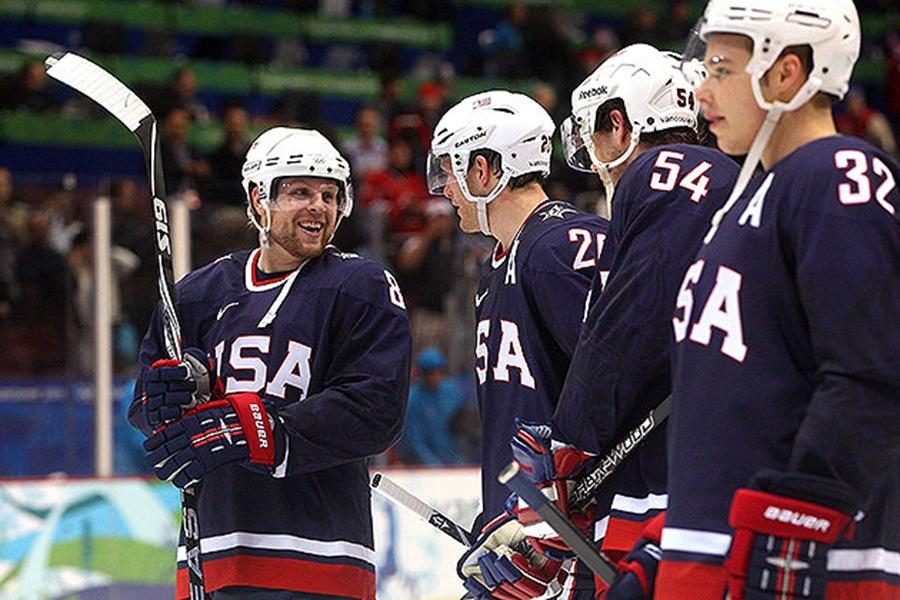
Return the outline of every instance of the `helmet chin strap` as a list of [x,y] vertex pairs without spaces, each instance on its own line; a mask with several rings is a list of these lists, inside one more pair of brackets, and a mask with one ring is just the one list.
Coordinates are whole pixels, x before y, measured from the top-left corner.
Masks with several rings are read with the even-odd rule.
[[634,152],[638,144],[641,132],[641,128],[635,127],[631,133],[629,144],[628,148],[618,157],[610,162],[603,162],[598,159],[595,152],[595,147],[591,136],[587,136],[585,142],[588,147],[590,158],[595,171],[598,175],[603,185],[610,212],[612,212],[612,200],[615,189],[615,183],[612,177],[611,170],[623,164]]
[[783,114],[797,109],[811,99],[821,88],[822,82],[820,78],[810,77],[801,89],[797,91],[792,99],[788,103],[778,102],[769,102],[765,100],[760,84],[762,75],[754,75],[751,79],[751,86],[756,102],[762,109],[767,111],[765,120],[756,135],[742,166],[735,184],[725,204],[714,214],[710,227],[702,243],[707,244],[711,242],[719,226],[728,212],[733,206],[746,188],[779,121]]
[[504,172],[491,192],[484,196],[474,196],[469,190],[464,177],[457,176],[457,180],[465,198],[470,202],[475,203],[478,222],[481,233],[487,236],[493,236],[490,227],[487,211],[487,205],[497,197],[505,188],[511,177],[510,172]]

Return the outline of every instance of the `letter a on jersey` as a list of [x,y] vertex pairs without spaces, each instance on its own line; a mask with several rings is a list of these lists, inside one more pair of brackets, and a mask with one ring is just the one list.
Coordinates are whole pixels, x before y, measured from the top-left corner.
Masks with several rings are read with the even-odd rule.
[[739,295],[742,277],[740,273],[724,266],[720,266],[717,273],[716,282],[704,307],[700,318],[694,325],[690,334],[690,340],[705,345],[710,343],[713,328],[722,330],[725,334],[721,348],[722,353],[739,362],[743,361],[747,352],[747,347],[744,343],[743,337]]
[[520,340],[517,323],[501,320],[501,338],[498,353],[497,363],[493,370],[494,380],[510,382],[509,368],[514,368],[520,370],[520,385],[535,389],[535,381],[524,354]]

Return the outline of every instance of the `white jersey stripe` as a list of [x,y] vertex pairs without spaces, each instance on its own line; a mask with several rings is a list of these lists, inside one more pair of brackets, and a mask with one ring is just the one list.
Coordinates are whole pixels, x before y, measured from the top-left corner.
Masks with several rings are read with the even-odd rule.
[[[291,551],[330,557],[346,557],[361,560],[375,566],[375,555],[374,551],[361,545],[346,541],[325,541],[302,538],[295,536],[279,534],[262,534],[246,532],[236,532],[228,534],[201,539],[201,550],[202,554],[224,551],[240,547],[279,551]],[[184,561],[186,556],[184,546],[180,545],[177,552],[178,561]]]
[[722,533],[665,527],[662,534],[661,543],[662,551],[674,551],[723,556],[727,554],[731,541],[731,535]]
[[900,576],[900,552],[890,551],[883,548],[870,548],[868,549],[831,549],[827,555],[827,570],[832,571],[850,572],[859,571],[880,571],[895,576]]
[[652,510],[664,510],[667,506],[667,494],[650,494],[644,497],[634,497],[617,494],[615,495],[611,505],[611,510],[638,515],[645,514]]

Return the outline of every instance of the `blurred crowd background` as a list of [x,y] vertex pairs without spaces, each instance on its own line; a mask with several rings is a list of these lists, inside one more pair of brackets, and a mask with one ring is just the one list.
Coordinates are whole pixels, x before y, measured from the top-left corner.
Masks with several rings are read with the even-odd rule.
[[[82,390],[92,371],[92,200],[103,195],[113,204],[114,350],[122,406],[128,401],[138,345],[157,299],[151,216],[141,154],[134,138],[97,106],[44,76],[43,58],[56,50],[73,50],[94,58],[134,88],[161,119],[166,190],[191,208],[191,262],[196,268],[230,251],[256,246],[255,231],[246,224],[240,169],[247,146],[258,131],[280,124],[317,128],[331,138],[351,161],[356,197],[355,213],[338,229],[337,246],[389,263],[404,290],[414,330],[415,369],[407,436],[381,462],[411,464],[477,463],[478,420],[472,375],[472,297],[480,263],[493,246],[487,238],[460,234],[452,206],[427,192],[423,170],[432,128],[446,109],[462,96],[493,87],[531,93],[559,123],[567,116],[570,91],[616,49],[638,41],[680,51],[704,5],[700,0],[571,0],[514,2],[503,0],[300,0],[230,1],[0,0],[0,417],[0,476],[90,471],[90,393]],[[900,10],[894,0],[859,0],[864,43],[850,93],[836,109],[841,132],[865,138],[895,156],[900,112]],[[597,178],[567,169],[558,150],[547,192],[591,211],[604,204]],[[117,462],[120,471],[143,470],[136,452],[132,466]],[[131,439],[121,417],[116,424],[119,439]],[[35,429],[39,421],[62,424],[47,431]]]

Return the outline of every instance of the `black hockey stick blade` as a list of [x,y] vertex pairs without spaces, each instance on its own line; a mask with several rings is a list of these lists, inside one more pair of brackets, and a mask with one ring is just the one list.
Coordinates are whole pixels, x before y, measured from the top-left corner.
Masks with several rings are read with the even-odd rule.
[[576,509],[581,509],[591,502],[594,495],[601,485],[609,476],[642,441],[661,423],[671,414],[671,395],[666,397],[656,408],[652,410],[642,422],[625,436],[605,455],[599,458],[599,462],[585,475],[579,479],[569,497],[570,505]]
[[607,585],[611,585],[618,573],[613,563],[600,553],[594,546],[557,507],[540,490],[519,467],[518,463],[512,462],[498,477],[498,481],[514,492],[532,508],[560,537],[573,551],[579,559],[583,562]]
[[389,500],[409,510],[421,519],[452,538],[459,543],[467,547],[472,545],[474,537],[468,530],[460,525],[379,472],[375,472],[372,477],[370,484],[371,488]]

